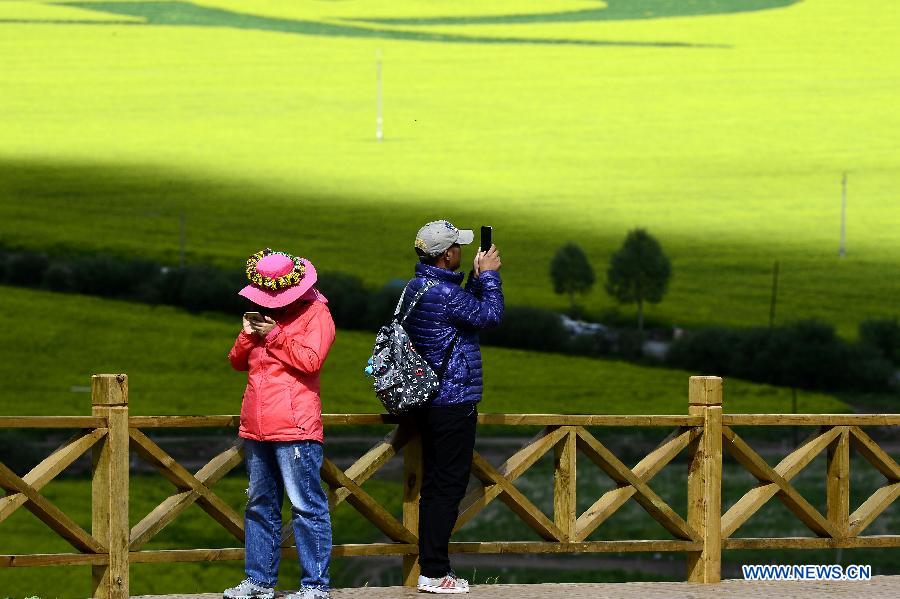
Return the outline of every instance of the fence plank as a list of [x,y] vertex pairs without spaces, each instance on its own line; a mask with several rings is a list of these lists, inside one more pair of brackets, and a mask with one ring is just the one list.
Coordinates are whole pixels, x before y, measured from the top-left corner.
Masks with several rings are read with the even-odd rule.
[[152,510],[139,522],[131,530],[131,538],[129,546],[130,551],[137,551],[148,542],[183,512],[186,508],[194,503],[199,496],[197,492],[190,490],[184,490],[169,496]]
[[502,490],[500,498],[507,506],[544,539],[552,541],[559,541],[564,540],[564,534],[552,521],[518,490],[509,480],[504,477],[479,454],[475,451],[473,455],[472,471],[473,475],[484,483],[498,485]]
[[[695,541],[663,540],[617,540],[613,541],[567,542],[514,541],[482,542],[450,542],[449,552],[455,554],[540,554],[587,553],[654,552],[679,552],[700,550],[702,544]],[[131,553],[131,563],[164,563],[187,562],[231,561],[244,560],[245,548],[226,548],[219,549],[147,550]],[[395,555],[415,555],[418,551],[417,544],[391,543],[333,545],[332,557]],[[294,548],[281,548],[281,556],[287,558],[296,556]]]
[[866,433],[856,426],[852,426],[850,429],[851,436],[850,440],[851,446],[867,460],[870,464],[881,472],[888,480],[893,481],[900,480],[900,465],[886,452]]
[[33,567],[65,566],[80,565],[100,565],[108,563],[108,554],[103,553],[99,554],[60,553],[58,554],[0,555],[0,568]]
[[777,495],[782,502],[808,527],[819,536],[835,536],[837,532],[832,524],[795,490],[792,485],[776,472],[748,445],[728,427],[723,427],[723,436],[726,441],[725,445],[731,454],[760,481],[774,483],[780,488]]
[[105,428],[107,425],[105,418],[95,417],[71,416],[0,416],[0,429],[7,428],[53,428],[76,429],[88,429]]
[[514,541],[510,542],[462,542],[450,543],[449,548],[450,553],[507,554],[546,554],[569,553],[608,553],[631,552],[672,552],[697,551],[702,548],[702,543],[697,541],[669,540],[611,540],[609,541],[557,542]]
[[405,527],[392,515],[334,464],[327,457],[323,462],[321,472],[323,480],[335,489],[342,487],[347,488],[351,493],[346,500],[369,521],[390,538],[395,541],[407,543],[417,543],[417,537]]
[[180,490],[191,490],[200,495],[195,502],[227,531],[240,541],[244,541],[244,519],[203,483],[188,471],[140,430],[132,428],[130,434],[132,445],[138,454],[143,458]]
[[686,561],[688,582],[715,583],[721,581],[721,497],[722,475],[722,408],[723,380],[718,377],[691,377],[689,383],[689,413],[703,417],[703,433],[694,444],[688,474],[688,521],[697,532],[703,545],[701,551],[688,553]]
[[865,426],[900,426],[900,414],[723,414],[723,425],[728,426]]
[[98,599],[128,599],[130,586],[128,553],[129,533],[129,498],[128,377],[123,374],[113,375],[93,375],[92,380],[92,416],[106,418],[108,431],[102,442],[94,446],[92,457],[92,533],[108,547],[108,560],[106,564],[92,566],[92,582],[93,596]]
[[[21,479],[38,492],[101,439],[107,432],[107,428],[100,428],[89,432],[78,432],[65,442],[49,456],[43,460]],[[0,522],[2,522],[27,501],[27,497],[19,492],[0,498]]]
[[[400,425],[393,430],[378,444],[372,448],[345,471],[346,475],[360,486],[367,480],[402,449],[413,436],[413,429],[408,426]],[[339,504],[351,493],[345,488],[340,488],[334,491],[334,506]]]
[[4,464],[0,463],[0,487],[8,492],[23,494],[27,499],[25,507],[46,524],[56,533],[80,551],[92,553],[106,553],[106,547],[95,539],[57,507],[38,493]]
[[[217,548],[162,550],[144,550],[136,552],[132,552],[130,558],[132,563],[176,563],[230,561],[239,561],[245,559],[245,548],[241,547],[237,548]],[[419,547],[415,544],[403,543],[369,543],[365,544],[350,544],[332,545],[332,557],[375,556],[405,555],[417,553]],[[281,547],[280,552],[282,558],[296,559],[296,549],[292,547]]]
[[578,447],[599,467],[616,482],[623,485],[631,485],[635,490],[635,500],[658,522],[676,537],[689,540],[698,540],[697,534],[690,525],[667,504],[601,443],[583,427],[578,427]]
[[554,448],[554,522],[564,536],[561,540],[567,542],[573,540],[576,529],[575,525],[577,515],[576,492],[576,475],[577,436],[573,427],[566,427],[567,434]]
[[[131,541],[129,547],[131,551],[137,551],[142,547],[202,496],[197,490],[187,489],[176,493],[166,499],[131,529]],[[234,445],[216,456],[199,470],[195,476],[200,483],[208,488],[213,485],[234,468],[241,463],[243,442],[239,440]]]
[[527,425],[556,426],[604,426],[657,427],[699,426],[701,421],[698,417],[681,415],[581,415],[547,414],[497,414],[488,413],[479,415],[478,424],[501,425],[512,425],[516,426]]
[[791,549],[817,549],[840,548],[877,548],[900,547],[900,535],[874,535],[857,537],[837,538],[789,537],[767,538],[732,538],[723,540],[723,549],[750,550]]
[[[728,538],[767,502],[779,493],[781,488],[776,482],[763,482],[750,490],[728,509],[721,519],[722,523],[722,538]],[[815,432],[796,449],[783,459],[774,469],[786,481],[790,481],[817,456],[840,436],[842,428],[836,427],[824,432]]]
[[[506,461],[498,470],[499,474],[512,483],[525,472],[566,435],[565,429],[554,427],[545,427]],[[502,493],[502,486],[492,483],[487,483],[474,489],[461,501],[459,517],[454,528],[454,532],[458,530],[488,505],[492,501]]]
[[[478,415],[477,424],[488,425],[527,426],[592,426],[661,427],[700,426],[701,420],[697,417],[686,415],[624,415],[610,414],[588,415],[546,414],[512,414],[484,413]],[[212,415],[208,416],[132,416],[132,426],[140,429],[159,428],[194,428],[209,427],[236,428],[239,424],[239,415]],[[323,426],[358,425],[397,425],[404,421],[403,415],[374,414],[322,414]],[[86,420],[87,424],[81,425],[76,428],[102,426],[104,423],[93,423]],[[46,419],[51,422],[50,418],[64,418],[62,417],[33,417]],[[60,420],[56,426],[63,426],[66,421]],[[865,420],[859,420],[860,425],[870,423]],[[879,420],[872,424],[886,424]],[[5,421],[0,417],[0,428]],[[847,415],[836,415],[843,418]]]
[[846,537],[849,533],[849,514],[850,492],[849,488],[850,478],[850,435],[848,427],[840,427],[840,436],[828,445],[827,464],[826,496],[827,506],[827,517],[834,525],[838,537]]
[[163,428],[238,428],[240,424],[240,415],[215,415],[193,416],[181,416],[173,415],[171,416],[132,416],[129,423],[132,428],[144,429]]
[[[422,452],[422,443],[420,434],[415,434],[413,438],[406,443],[403,458],[404,462],[403,489],[403,525],[418,537],[419,531],[419,502],[423,475]],[[418,553],[404,555],[402,566],[402,585],[409,587],[416,586],[420,570]],[[413,427],[408,425],[409,433],[413,434]]]
[[900,482],[894,482],[878,489],[849,516],[849,536],[854,537],[858,536],[876,518],[900,496]]
[[[638,463],[633,470],[635,474],[642,482],[646,483],[650,480],[693,441],[701,434],[702,429],[692,428],[674,430],[651,452]],[[632,486],[621,486],[604,493],[596,502],[577,518],[575,527],[576,531],[573,541],[583,541],[610,516],[625,504],[636,492]]]

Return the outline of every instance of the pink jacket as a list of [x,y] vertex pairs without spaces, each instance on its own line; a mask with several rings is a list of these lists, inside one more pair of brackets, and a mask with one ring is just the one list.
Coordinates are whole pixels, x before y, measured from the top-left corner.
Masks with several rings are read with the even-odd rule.
[[258,441],[285,441],[308,440],[323,441],[319,373],[335,337],[335,327],[329,310],[324,302],[302,303],[279,320],[277,326],[265,339],[241,332],[229,354],[230,363],[237,371],[249,371],[247,386],[244,393],[240,418],[239,436]]

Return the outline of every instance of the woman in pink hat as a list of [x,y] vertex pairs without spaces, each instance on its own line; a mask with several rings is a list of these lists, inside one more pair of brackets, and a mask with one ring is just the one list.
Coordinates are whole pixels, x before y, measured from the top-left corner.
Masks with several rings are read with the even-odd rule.
[[305,259],[266,249],[251,256],[247,262],[247,275],[250,283],[238,293],[260,307],[261,318],[244,314],[243,328],[229,354],[229,359],[235,370],[248,371],[248,383],[243,397],[239,434],[244,439],[245,461],[249,477],[248,500],[245,516],[246,549],[245,562],[246,580],[224,592],[225,599],[272,599],[277,580],[281,540],[281,508],[285,491],[291,504],[292,523],[302,574],[300,591],[288,599],[321,599],[329,597],[329,569],[332,539],[327,497],[321,486],[319,473],[323,459],[323,431],[321,413],[319,373],[335,337],[335,328],[325,297],[313,287],[318,277],[313,265]]

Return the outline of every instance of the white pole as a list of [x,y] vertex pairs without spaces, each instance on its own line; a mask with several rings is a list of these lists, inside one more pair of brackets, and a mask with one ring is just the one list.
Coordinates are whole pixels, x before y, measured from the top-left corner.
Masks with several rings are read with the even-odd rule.
[[841,220],[840,242],[839,257],[843,258],[846,254],[846,215],[847,193],[847,174],[845,170],[842,179],[842,197]]
[[383,139],[383,128],[382,105],[382,53],[380,49],[376,51],[376,72],[377,94],[377,104],[376,108],[377,112],[376,119],[376,138],[380,143]]

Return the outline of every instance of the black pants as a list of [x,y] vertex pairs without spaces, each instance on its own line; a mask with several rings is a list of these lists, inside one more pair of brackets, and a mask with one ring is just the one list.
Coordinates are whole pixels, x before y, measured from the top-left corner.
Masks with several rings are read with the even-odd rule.
[[442,577],[451,571],[448,553],[448,544],[459,513],[459,505],[465,494],[469,479],[476,432],[477,409],[475,402],[450,406],[424,408],[413,413],[422,438],[423,458],[423,476],[419,509],[419,558],[422,575],[433,578]]

